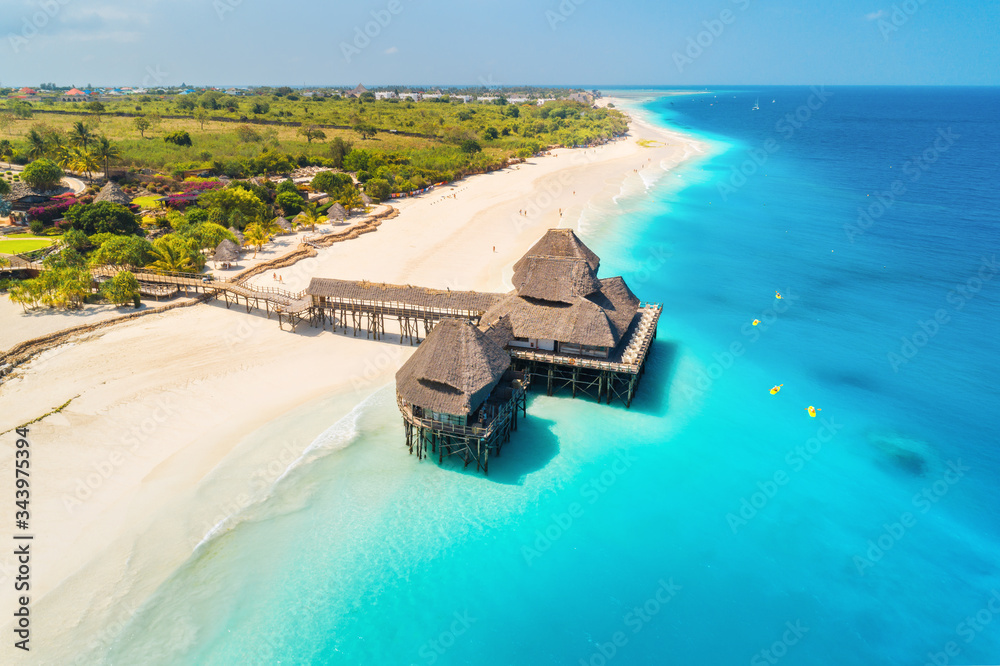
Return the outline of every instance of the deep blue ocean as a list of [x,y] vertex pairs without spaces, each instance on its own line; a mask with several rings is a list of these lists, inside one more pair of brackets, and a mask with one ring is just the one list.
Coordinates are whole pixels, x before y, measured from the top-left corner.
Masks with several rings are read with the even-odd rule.
[[720,88],[665,97],[648,90],[607,91],[631,99],[631,111],[703,140],[709,151],[586,216],[580,235],[601,258],[601,276],[623,275],[640,298],[665,304],[649,368],[632,409],[533,394],[527,418],[486,479],[406,456],[391,385],[377,392],[317,441],[317,454],[284,477],[235,527],[200,547],[137,614],[105,656],[115,664],[765,664],[998,664],[1000,659],[1000,457],[997,440],[1000,362],[1000,91],[992,88]]

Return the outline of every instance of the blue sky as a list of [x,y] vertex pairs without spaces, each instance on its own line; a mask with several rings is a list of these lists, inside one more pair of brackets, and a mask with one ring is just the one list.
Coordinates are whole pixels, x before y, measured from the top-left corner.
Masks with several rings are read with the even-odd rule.
[[1000,85],[1000,4],[995,0],[840,0],[831,3],[814,0],[385,0],[296,0],[290,4],[264,0],[2,0],[0,15],[0,85],[33,85],[51,81],[61,85],[148,85],[163,84],[226,85],[470,84],[475,85],[556,84],[566,85],[861,84]]

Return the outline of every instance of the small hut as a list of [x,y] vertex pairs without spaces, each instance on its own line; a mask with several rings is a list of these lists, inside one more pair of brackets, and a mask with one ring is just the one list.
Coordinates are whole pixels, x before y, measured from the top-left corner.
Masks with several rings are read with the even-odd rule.
[[340,202],[334,204],[328,209],[327,216],[330,221],[343,221],[348,217],[348,213]]
[[279,234],[290,234],[294,233],[292,226],[288,219],[280,216],[275,218],[273,222],[280,230]]
[[213,258],[217,268],[220,261],[223,265],[223,268],[227,268],[231,265],[237,263],[240,255],[238,246],[232,241],[228,239],[225,239],[220,242],[215,251]]
[[101,189],[94,199],[92,203],[108,202],[125,205],[131,204],[131,198],[115,183],[109,180]]
[[360,195],[361,200],[365,206],[369,206],[373,204],[373,200],[367,194],[362,192]]
[[238,230],[232,226],[228,229],[235,237],[238,245],[241,249],[245,241],[243,234]]
[[487,473],[490,453],[496,456],[516,426],[518,409],[524,410],[523,374],[510,371],[511,357],[494,338],[485,334],[469,321],[447,318],[438,323],[413,355],[396,374],[398,405],[403,415],[406,441],[411,453],[416,450],[419,458],[437,451],[440,463],[445,456],[460,455],[466,466],[473,461]]

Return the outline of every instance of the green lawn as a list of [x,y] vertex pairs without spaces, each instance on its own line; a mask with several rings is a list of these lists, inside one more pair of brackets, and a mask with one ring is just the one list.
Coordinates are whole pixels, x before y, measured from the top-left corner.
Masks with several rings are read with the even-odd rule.
[[17,254],[31,251],[46,247],[54,242],[54,239],[48,238],[29,237],[25,238],[20,238],[13,240],[0,240],[0,253],[7,254]]

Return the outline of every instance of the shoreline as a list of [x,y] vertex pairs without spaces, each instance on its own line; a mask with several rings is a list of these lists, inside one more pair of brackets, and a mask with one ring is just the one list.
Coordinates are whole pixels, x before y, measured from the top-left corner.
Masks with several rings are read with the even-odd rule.
[[[34,633],[42,656],[62,660],[90,645],[127,609],[135,609],[187,559],[212,529],[224,534],[226,522],[261,491],[260,483],[294,464],[327,428],[388,382],[414,349],[301,326],[296,334],[279,330],[276,321],[214,303],[141,318],[60,347],[57,356],[29,361],[0,390],[5,406],[0,418],[0,432],[23,422],[22,415],[74,399],[66,409],[32,426],[30,437],[43,472],[35,479],[34,530],[46,538],[33,560]],[[660,174],[703,150],[701,143],[678,132],[657,127],[628,110],[632,120],[628,137],[593,149],[556,149],[552,156],[466,179],[423,196],[395,203],[400,213],[373,233],[320,250],[318,256],[277,271],[289,291],[304,288],[312,275],[442,288],[508,291],[512,264],[548,227],[577,227],[586,206],[618,196],[629,178]],[[0,474],[12,474],[12,454],[0,461]],[[262,274],[251,280],[270,287],[273,277]],[[646,137],[664,145],[646,148],[636,142]],[[13,558],[0,555],[0,567],[9,572]],[[260,436],[281,424],[286,429],[267,439]],[[4,437],[0,446],[13,449],[13,440]]]

